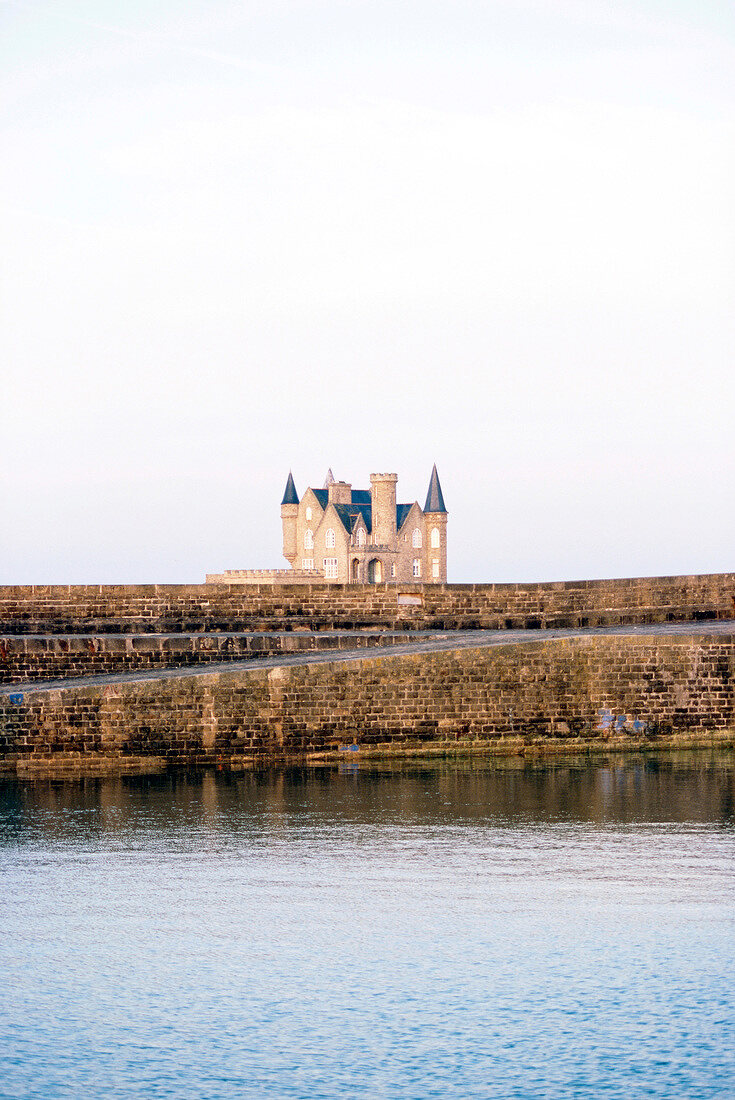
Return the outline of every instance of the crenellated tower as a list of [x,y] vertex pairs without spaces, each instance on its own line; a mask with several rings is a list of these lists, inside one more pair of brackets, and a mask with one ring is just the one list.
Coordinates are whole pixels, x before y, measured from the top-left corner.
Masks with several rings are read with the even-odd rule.
[[370,475],[372,511],[372,541],[375,546],[385,547],[392,550],[396,549],[397,531],[396,498],[397,473],[374,473]]

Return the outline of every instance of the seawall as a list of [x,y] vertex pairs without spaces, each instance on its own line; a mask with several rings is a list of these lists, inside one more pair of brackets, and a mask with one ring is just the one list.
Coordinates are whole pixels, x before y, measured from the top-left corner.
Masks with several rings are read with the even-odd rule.
[[516,644],[407,654],[323,655],[314,663],[191,672],[173,670],[154,679],[86,685],[65,684],[0,695],[0,761],[4,770],[34,775],[49,771],[215,765],[236,768],[279,762],[408,753],[478,751],[504,754],[670,746],[732,745],[734,732],[735,632],[714,634],[602,635],[548,639],[538,636]]
[[198,667],[214,663],[261,660],[277,655],[397,645],[426,637],[420,632],[365,631],[344,632],[198,633],[188,634],[8,635],[0,636],[0,684],[18,683],[182,667]]
[[447,585],[342,585],[325,583],[302,585],[168,585],[0,586],[0,634],[117,634],[366,629],[495,629],[606,626],[618,624],[708,620],[735,617],[735,573],[696,576],[641,578],[525,584]]

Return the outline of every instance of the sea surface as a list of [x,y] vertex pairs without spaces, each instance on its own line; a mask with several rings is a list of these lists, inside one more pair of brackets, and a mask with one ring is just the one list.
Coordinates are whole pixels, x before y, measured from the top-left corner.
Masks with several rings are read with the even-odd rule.
[[43,1098],[221,1097],[374,1098],[735,1097],[735,763],[731,754],[684,754],[536,764],[517,760],[328,768],[252,774],[201,773],[68,781],[0,781],[0,1096]]

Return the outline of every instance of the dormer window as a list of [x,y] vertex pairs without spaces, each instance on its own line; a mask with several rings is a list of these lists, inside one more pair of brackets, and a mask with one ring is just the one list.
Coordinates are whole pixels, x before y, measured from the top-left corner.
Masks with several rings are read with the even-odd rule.
[[413,532],[412,539],[412,548],[422,548],[422,534],[420,529],[416,528]]
[[328,548],[334,548],[336,544],[336,539],[334,530],[330,528],[326,531],[325,542],[325,546]]
[[358,528],[356,535],[356,543],[358,547],[364,547],[366,543],[366,531],[362,528]]
[[314,537],[312,529],[306,529],[304,536],[304,549],[310,550],[314,548]]

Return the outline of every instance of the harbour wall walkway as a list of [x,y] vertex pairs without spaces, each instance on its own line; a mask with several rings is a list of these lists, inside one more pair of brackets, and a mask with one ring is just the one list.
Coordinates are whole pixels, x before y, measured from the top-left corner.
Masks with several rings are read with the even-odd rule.
[[193,668],[214,663],[239,662],[300,653],[403,645],[428,638],[428,632],[377,630],[364,631],[214,632],[183,634],[86,634],[0,635],[0,684],[19,683],[171,668]]
[[25,775],[149,769],[172,766],[214,766],[240,768],[295,761],[358,759],[362,756],[465,752],[520,753],[588,751],[646,747],[732,745],[734,732],[735,621],[710,623],[528,631],[466,632],[396,644],[391,650],[358,649],[281,655],[257,662],[213,663],[195,671],[180,668],[0,687],[0,769]]
[[0,586],[0,634],[116,634],[373,629],[498,629],[574,627],[726,619],[735,617],[735,573],[709,575],[518,584],[422,585],[345,585],[324,583],[304,585],[240,585],[232,584],[168,585]]

